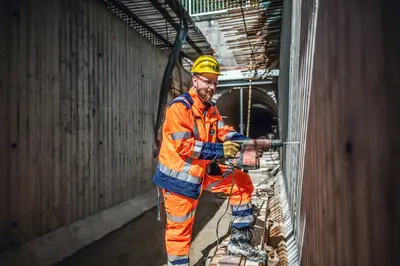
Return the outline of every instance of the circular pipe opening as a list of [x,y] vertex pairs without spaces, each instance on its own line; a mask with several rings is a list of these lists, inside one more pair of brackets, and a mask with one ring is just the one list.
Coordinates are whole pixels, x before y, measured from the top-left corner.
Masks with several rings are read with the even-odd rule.
[[[249,138],[257,138],[262,136],[266,137],[269,133],[273,133],[273,126],[277,126],[277,108],[276,104],[270,96],[265,91],[256,88],[252,88],[251,106],[250,113],[250,131]],[[240,93],[240,89],[232,89],[222,92],[216,103],[221,115],[224,119],[225,124],[229,125],[234,127],[236,131],[240,132],[240,119],[241,115],[240,100],[241,102]],[[243,115],[244,129],[243,133],[246,135],[247,120],[248,114],[248,100],[249,92],[248,88],[243,88]]]

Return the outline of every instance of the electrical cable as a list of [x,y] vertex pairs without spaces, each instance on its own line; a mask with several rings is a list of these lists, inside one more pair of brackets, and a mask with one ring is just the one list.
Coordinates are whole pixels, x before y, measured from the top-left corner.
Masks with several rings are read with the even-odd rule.
[[[239,0],[241,13],[244,26],[245,32],[249,47],[251,51],[250,58],[250,69],[248,70],[252,71],[253,66],[253,62],[255,62],[254,57],[254,47],[251,46],[251,43],[248,34],[247,26],[244,13],[243,7],[242,0]],[[250,126],[250,122],[251,102],[251,91],[252,87],[251,86],[251,82],[255,75],[255,71],[250,78],[249,94],[248,107],[247,127],[246,130],[246,136],[249,137]]]
[[[204,266],[206,261],[206,260],[210,258],[214,258],[218,250],[219,244],[220,246],[219,239],[219,232],[218,234],[219,229],[219,225],[222,219],[228,212],[229,207],[234,185],[235,183],[236,175],[234,165],[230,162],[230,166],[232,170],[232,174],[233,176],[229,194],[227,197],[227,204],[224,212],[220,217],[217,222],[216,231],[216,246],[213,254],[214,255],[205,257],[203,260]],[[265,202],[262,202],[261,206],[257,207],[258,211],[256,216],[258,216],[260,212],[262,207]],[[231,221],[229,228],[230,228],[232,223],[234,222],[235,218]],[[221,198],[222,193],[220,193],[216,195],[218,196]],[[240,206],[242,202],[242,197],[239,203]]]
[[245,17],[244,13],[243,8],[242,0],[238,1],[240,2],[240,6],[242,17],[243,22],[246,36],[250,50],[251,50],[251,57],[253,60],[254,55],[252,46],[251,45],[250,40],[248,36],[247,26],[246,24]]
[[[160,88],[160,92],[158,100],[157,111],[156,119],[154,127],[154,142],[157,143],[157,135],[161,124],[163,119],[162,115],[162,111],[166,105],[168,90],[171,83],[171,78],[172,74],[175,64],[188,33],[188,23],[183,9],[181,7],[179,17],[180,25],[179,30],[175,38],[174,44],[171,50],[168,60],[167,65],[164,71],[163,77]],[[173,4],[176,5],[176,0],[173,0]],[[157,155],[158,151],[153,154]]]
[[[219,244],[220,246],[219,239],[219,232],[218,234],[219,229],[219,225],[223,217],[228,213],[230,198],[231,198],[236,176],[235,171],[233,164],[230,164],[230,166],[232,170],[232,175],[233,175],[232,179],[232,183],[231,185],[229,194],[226,207],[224,212],[220,217],[217,222],[216,231],[216,237],[217,241],[216,245],[215,250],[212,256],[209,256],[205,257],[203,261],[205,266],[205,264],[206,260],[210,258],[214,258],[218,250]],[[241,200],[240,203],[241,205]]]
[[[236,176],[235,171],[234,165],[231,163],[229,164],[232,170],[232,175],[233,175],[232,179],[232,183],[230,189],[229,195],[227,198],[227,204],[224,212],[220,217],[217,222],[216,231],[216,237],[217,241],[216,242],[216,246],[214,252],[212,256],[206,256],[203,260],[203,264],[206,265],[205,262],[206,264],[207,259],[211,259],[215,257],[218,250],[220,244],[219,241],[219,235],[218,230],[219,232],[219,226],[222,219],[228,212],[229,207],[235,181]],[[275,167],[279,165],[279,163],[275,163],[275,161],[273,157],[272,156],[272,152],[269,152],[270,157],[272,162]],[[264,201],[258,209],[257,217],[261,211],[262,205],[266,203]],[[222,198],[223,193],[219,193],[218,195],[217,193],[217,197]],[[239,206],[242,202],[242,198],[239,204]],[[233,223],[234,219],[233,220],[231,223]]]

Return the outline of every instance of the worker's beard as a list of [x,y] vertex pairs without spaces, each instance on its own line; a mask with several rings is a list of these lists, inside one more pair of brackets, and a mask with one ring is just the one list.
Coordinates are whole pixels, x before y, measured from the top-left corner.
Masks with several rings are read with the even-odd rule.
[[200,99],[204,102],[211,102],[211,100],[213,96],[214,92],[212,90],[208,89],[203,89],[195,88],[196,91]]

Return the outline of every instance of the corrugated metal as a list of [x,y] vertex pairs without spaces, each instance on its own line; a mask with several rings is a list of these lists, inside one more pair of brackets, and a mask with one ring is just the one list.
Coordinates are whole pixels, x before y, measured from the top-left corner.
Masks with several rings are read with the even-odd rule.
[[0,141],[0,212],[0,248],[25,242],[153,189],[152,178],[155,166],[153,150],[155,106],[162,77],[167,60],[167,56],[115,16],[100,1],[88,0],[45,0],[40,2],[29,0],[12,2],[2,0],[0,7],[0,34],[2,41],[0,45],[0,108],[1,118]]
[[398,177],[400,156],[398,152],[400,148],[398,119],[400,98],[398,70],[400,38],[395,26],[400,24],[400,18],[396,12],[400,9],[397,2],[364,0],[361,9],[358,2],[351,0],[332,1],[304,0],[293,2],[290,65],[289,104],[288,115],[281,118],[283,125],[288,124],[286,135],[288,140],[300,140],[301,146],[286,146],[283,166],[289,202],[288,208],[293,219],[294,233],[301,252],[301,265],[400,265],[398,245],[400,209],[398,191],[400,186]]
[[313,66],[316,14],[315,9],[317,2],[314,0],[293,1],[292,12],[292,24],[290,54],[290,59],[288,97],[288,116],[281,119],[287,120],[287,131],[282,134],[287,141],[300,141],[301,145],[289,145],[284,147],[283,153],[285,157],[283,170],[287,188],[288,202],[291,212],[291,216],[293,220],[293,228],[296,239],[300,239],[301,228],[300,213],[301,193],[304,167],[305,147],[308,119],[309,101],[311,86],[311,78]]
[[299,1],[289,1],[293,4],[289,7],[287,2],[284,11],[290,18],[284,18],[284,21],[288,26],[291,21],[290,34],[284,24],[283,45],[288,50],[283,52],[281,59],[282,66],[279,86],[280,100],[280,117],[281,137],[288,141],[300,141],[301,145],[290,145],[286,146],[282,149],[283,163],[283,170],[285,181],[285,189],[287,209],[285,214],[286,232],[288,239],[288,250],[290,261],[290,265],[299,265],[301,257],[300,251],[302,247],[304,224],[305,221],[301,218],[301,195],[304,169],[305,147],[306,140],[311,83],[313,64],[316,20],[317,16],[317,2],[313,0],[303,0]]

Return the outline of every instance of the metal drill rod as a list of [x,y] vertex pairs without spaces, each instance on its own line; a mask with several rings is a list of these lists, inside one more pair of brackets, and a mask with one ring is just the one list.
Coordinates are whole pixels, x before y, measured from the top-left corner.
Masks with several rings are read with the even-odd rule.
[[284,145],[293,144],[300,144],[300,142],[296,141],[292,142],[283,142]]

